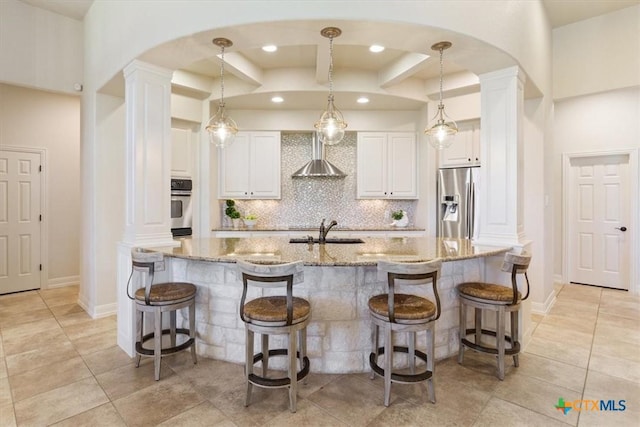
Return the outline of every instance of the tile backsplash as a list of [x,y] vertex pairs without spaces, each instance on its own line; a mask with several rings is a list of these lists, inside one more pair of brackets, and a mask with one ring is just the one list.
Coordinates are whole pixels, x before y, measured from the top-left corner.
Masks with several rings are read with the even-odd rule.
[[[414,212],[417,204],[416,200],[356,200],[356,150],[357,132],[347,132],[343,140],[337,145],[326,147],[326,159],[348,175],[344,178],[291,178],[291,174],[299,169],[312,158],[312,133],[283,133],[281,140],[281,200],[236,200],[237,207],[243,216],[249,213],[258,215],[258,225],[281,227],[293,226],[298,227],[318,227],[323,217],[329,221],[335,219],[340,227],[377,227],[390,224],[392,220],[390,216],[391,211],[403,209],[408,213],[409,224],[413,226]],[[222,226],[230,226],[229,218],[224,215],[224,200],[220,200],[222,215]]]

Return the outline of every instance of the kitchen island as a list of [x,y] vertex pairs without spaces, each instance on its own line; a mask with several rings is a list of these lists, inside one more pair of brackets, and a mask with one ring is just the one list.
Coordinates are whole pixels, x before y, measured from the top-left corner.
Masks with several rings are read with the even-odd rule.
[[[438,285],[442,306],[442,314],[436,325],[436,360],[458,353],[458,299],[455,288],[457,283],[484,279],[489,269],[493,270],[510,247],[474,246],[470,240],[425,237],[415,238],[369,238],[358,244],[327,244],[289,243],[289,238],[234,238],[182,239],[179,247],[155,248],[147,250],[163,252],[169,261],[167,274],[171,280],[192,282],[198,286],[196,303],[197,351],[200,356],[244,364],[245,331],[243,323],[239,317],[239,303],[243,287],[236,272],[235,261],[239,259],[262,263],[282,263],[300,260],[304,263],[304,283],[294,287],[294,295],[308,299],[312,308],[312,319],[308,329],[308,353],[313,372],[334,373],[368,372],[368,357],[371,350],[368,301],[371,296],[385,292],[385,279],[378,278],[376,264],[379,258],[401,262],[415,262],[442,259],[443,265]],[[430,285],[411,288],[428,297]],[[424,335],[418,339],[418,345],[424,345]],[[285,345],[282,341],[273,345]]]

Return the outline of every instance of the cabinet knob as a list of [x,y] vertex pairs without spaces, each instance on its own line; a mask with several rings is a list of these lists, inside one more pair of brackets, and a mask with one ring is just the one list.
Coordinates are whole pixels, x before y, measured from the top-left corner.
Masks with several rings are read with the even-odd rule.
[[475,159],[475,161],[478,161],[479,160],[477,156]]
[[468,158],[469,163],[471,160],[471,158]]

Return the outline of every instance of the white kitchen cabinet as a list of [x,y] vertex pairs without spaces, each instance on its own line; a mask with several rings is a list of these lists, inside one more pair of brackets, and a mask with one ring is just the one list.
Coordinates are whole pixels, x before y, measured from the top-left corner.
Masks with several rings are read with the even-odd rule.
[[187,129],[171,128],[171,144],[172,148],[171,161],[171,177],[188,178],[192,178],[192,149],[193,145],[192,138],[193,133],[191,129]]
[[357,139],[357,199],[417,199],[418,193],[417,147],[415,134],[410,132],[395,132],[391,133],[379,132],[359,132]]
[[219,161],[218,198],[223,199],[280,199],[281,195],[280,181],[281,161],[281,141],[279,132],[238,132],[233,143],[228,147],[219,150],[218,163]]
[[440,150],[440,168],[473,166],[480,166],[480,122],[476,120],[473,121],[463,122],[458,124],[458,132],[452,145],[444,149]]

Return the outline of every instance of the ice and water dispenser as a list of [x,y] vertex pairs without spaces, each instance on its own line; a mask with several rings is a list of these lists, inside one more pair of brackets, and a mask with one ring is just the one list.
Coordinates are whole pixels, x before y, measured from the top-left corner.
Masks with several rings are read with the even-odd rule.
[[441,201],[441,208],[440,217],[442,221],[450,221],[457,222],[459,219],[459,195],[443,195]]

